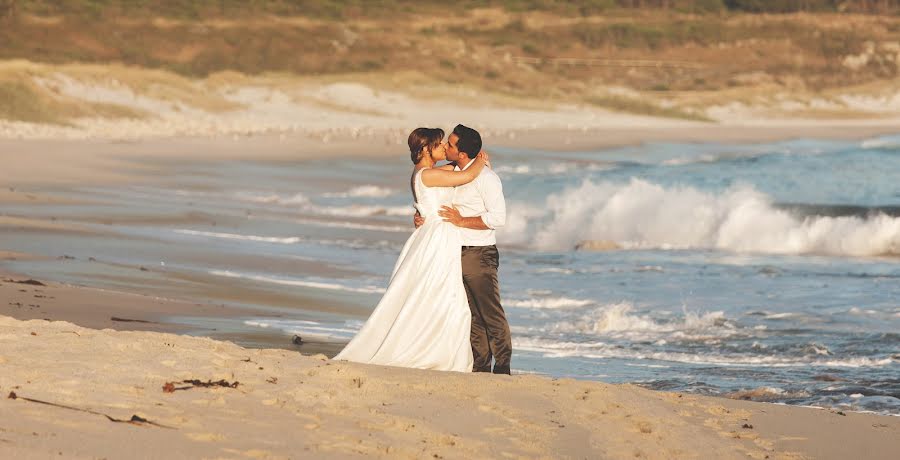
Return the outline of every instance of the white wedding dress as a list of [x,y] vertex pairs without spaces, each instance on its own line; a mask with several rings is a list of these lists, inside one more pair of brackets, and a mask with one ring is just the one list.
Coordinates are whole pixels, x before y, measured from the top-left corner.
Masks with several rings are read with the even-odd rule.
[[472,370],[473,359],[470,341],[471,313],[462,279],[461,264],[461,241],[459,229],[441,218],[437,213],[441,206],[451,202],[453,187],[428,187],[422,184],[422,169],[414,175],[413,185],[416,197],[416,207],[425,220],[424,225],[414,231],[406,243],[393,270],[386,292],[360,331],[334,359],[365,363],[427,369],[468,372]]

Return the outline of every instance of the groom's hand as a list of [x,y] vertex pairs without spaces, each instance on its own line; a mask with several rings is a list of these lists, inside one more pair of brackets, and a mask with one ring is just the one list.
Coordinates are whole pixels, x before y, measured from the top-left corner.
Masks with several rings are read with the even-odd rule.
[[442,206],[442,209],[437,213],[442,217],[445,222],[449,222],[459,227],[463,219],[463,218],[458,210],[455,206]]
[[445,222],[449,222],[458,227],[479,230],[490,230],[491,228],[486,225],[480,216],[467,217],[463,217],[455,206],[442,206],[442,208],[438,213],[440,217],[442,217]]

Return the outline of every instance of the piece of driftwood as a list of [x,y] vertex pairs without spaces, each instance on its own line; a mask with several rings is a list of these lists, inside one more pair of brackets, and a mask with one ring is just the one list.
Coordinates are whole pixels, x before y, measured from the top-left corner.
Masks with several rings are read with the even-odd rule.
[[47,285],[37,280],[32,279],[22,280],[5,279],[2,281],[6,282],[10,282],[13,283],[30,285],[41,286],[45,286]]
[[[180,382],[166,382],[162,388],[165,393],[173,393],[174,391],[187,390],[196,387],[214,387],[237,388],[239,384],[239,381],[229,382],[223,379],[218,381],[213,381],[209,380],[205,382],[198,379],[191,379]],[[190,384],[186,386],[176,386],[176,383]]]
[[118,419],[101,412],[70,406],[52,402],[19,396],[14,392],[11,391],[8,396],[8,399],[19,400],[40,404],[97,415],[100,415],[115,423],[126,423],[139,426],[150,425],[168,429],[175,429],[175,428],[163,425],[146,419],[135,414],[128,420]]
[[120,322],[127,322],[146,323],[153,323],[155,322],[144,320],[134,319],[122,318],[114,316],[110,318],[111,321]]

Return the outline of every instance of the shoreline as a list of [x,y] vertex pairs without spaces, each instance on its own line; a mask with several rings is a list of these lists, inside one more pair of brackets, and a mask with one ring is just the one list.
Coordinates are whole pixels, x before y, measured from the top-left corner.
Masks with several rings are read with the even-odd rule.
[[[182,137],[125,141],[119,140],[72,140],[60,139],[26,140],[0,139],[0,153],[7,153],[4,167],[0,172],[0,204],[67,204],[64,194],[67,187],[83,183],[95,185],[154,181],[185,162],[252,161],[299,163],[310,161],[327,161],[331,156],[373,161],[403,152],[404,145],[374,142],[364,136],[344,141],[328,141],[306,135],[289,138],[273,135],[257,135],[232,139],[215,139],[200,137]],[[795,120],[795,126],[762,124],[745,126],[698,124],[690,128],[648,127],[629,127],[588,130],[535,129],[498,139],[497,146],[583,152],[659,142],[692,143],[696,142],[761,143],[800,138],[846,140],[861,140],[875,136],[900,132],[900,128],[870,120],[824,126]],[[262,313],[226,305],[229,300],[241,299],[231,295],[217,311],[201,305],[204,299],[183,300],[184,308],[152,311],[137,319],[154,323],[199,309],[202,317],[223,314],[227,317]],[[21,218],[0,213],[0,231],[90,232],[77,225],[61,223],[51,219]],[[173,323],[157,330],[146,323],[112,324],[108,318],[82,318],[65,313],[55,319],[69,320],[86,327],[110,327],[122,330],[154,330],[174,332],[191,330],[191,325]],[[247,343],[291,349],[290,342],[275,340],[272,334],[248,330],[218,335]],[[139,293],[130,294],[99,290],[93,295],[105,305],[112,305],[116,295],[147,296]],[[6,306],[0,304],[0,313],[26,319],[41,319],[38,315],[18,316]],[[2,262],[11,257],[3,251],[16,249],[0,247],[0,274],[4,274]],[[341,347],[326,343],[319,351],[334,354]],[[73,286],[59,285],[55,289],[78,289]],[[61,253],[46,257],[62,257]]]
[[273,313],[221,303],[215,303],[198,298],[192,300],[179,298],[157,297],[146,294],[62,283],[38,276],[10,271],[4,267],[4,262],[39,258],[31,255],[0,250],[0,297],[7,299],[0,307],[0,315],[24,321],[31,320],[64,321],[91,329],[110,329],[120,331],[143,331],[209,337],[219,340],[242,343],[257,348],[276,348],[312,354],[324,353],[333,356],[343,347],[342,343],[308,341],[299,346],[291,343],[291,337],[266,331],[234,331],[196,324],[197,319],[219,319],[230,320],[247,316],[258,317],[279,316]]
[[[232,319],[246,315],[257,317],[274,316],[258,310],[250,310],[225,304],[203,304],[193,300],[156,297],[140,294],[35,279],[31,276],[6,270],[2,263],[13,257],[25,258],[34,257],[26,254],[0,251],[0,297],[11,299],[4,305],[0,305],[0,322],[5,318],[25,322],[41,321],[49,323],[62,322],[93,330],[125,332],[147,332],[178,335],[182,337],[201,338],[229,344],[249,350],[268,351],[282,350],[304,356],[316,355],[328,360],[343,348],[345,342],[327,342],[305,341],[300,345],[292,344],[289,336],[265,329],[241,331],[222,331],[212,327],[200,327],[194,322],[178,322],[180,318]],[[698,396],[690,393],[674,393],[672,394],[726,401],[825,411],[832,413],[850,413],[900,419],[900,415],[882,414],[867,411],[839,410],[831,408],[776,403],[733,396],[727,394]],[[580,382],[602,383],[597,380],[561,377],[539,376],[555,380],[562,378]],[[529,373],[517,373],[514,368],[513,376],[533,376]],[[603,384],[617,386],[634,386],[628,383]],[[657,393],[670,393],[664,390],[641,389]],[[38,286],[22,281],[39,281],[42,285]],[[124,300],[130,307],[122,307]],[[41,300],[31,301],[37,295]]]
[[[302,162],[344,157],[365,160],[377,160],[391,155],[404,156],[406,135],[395,127],[355,136],[351,133],[358,128],[333,131],[325,137],[313,133],[263,134],[237,137],[177,137],[132,139],[24,139],[0,138],[0,153],[4,153],[5,166],[0,172],[0,182],[5,190],[11,187],[64,186],[89,180],[94,183],[117,183],[139,179],[141,175],[160,172],[180,162],[197,162],[250,160],[280,162]],[[804,139],[839,140],[860,140],[885,135],[900,134],[900,120],[839,120],[829,121],[799,120],[738,125],[726,124],[691,123],[675,126],[625,126],[583,129],[549,129],[509,130],[483,129],[486,151],[495,148],[518,148],[564,152],[589,152],[655,143],[681,143],[688,144],[719,143],[753,144]],[[11,197],[0,195],[0,204]]]

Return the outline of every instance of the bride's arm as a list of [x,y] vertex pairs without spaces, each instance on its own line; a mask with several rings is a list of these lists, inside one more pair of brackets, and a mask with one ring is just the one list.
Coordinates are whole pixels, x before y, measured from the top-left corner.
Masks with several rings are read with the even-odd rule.
[[479,175],[485,164],[484,156],[479,154],[472,165],[466,169],[461,171],[457,171],[438,169],[427,169],[422,172],[422,180],[425,185],[429,187],[451,187],[466,184],[474,180]]
[[[447,171],[452,171],[456,168],[454,163],[449,163],[451,164],[447,164],[434,168],[439,169]],[[479,153],[484,155],[485,167],[492,168],[490,161],[490,158],[487,152],[483,150]]]

